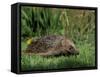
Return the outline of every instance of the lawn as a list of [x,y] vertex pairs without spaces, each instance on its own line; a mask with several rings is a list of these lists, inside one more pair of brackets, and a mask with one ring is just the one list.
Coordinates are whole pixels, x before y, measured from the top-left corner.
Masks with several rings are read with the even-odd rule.
[[[30,55],[26,54],[22,54],[21,59],[21,69],[25,71],[26,70],[41,70],[45,69],[43,70],[52,69],[56,69],[67,68],[65,69],[70,68],[85,67],[90,67],[95,66],[95,54],[94,49],[95,51],[94,47],[93,47],[89,44],[81,43],[76,46],[78,47],[80,52],[79,55],[75,56],[62,56],[64,55],[59,56],[55,57],[57,56],[44,57],[40,56],[33,55],[35,54]],[[24,47],[23,50],[25,49],[27,45],[24,44],[26,43],[22,43]]]

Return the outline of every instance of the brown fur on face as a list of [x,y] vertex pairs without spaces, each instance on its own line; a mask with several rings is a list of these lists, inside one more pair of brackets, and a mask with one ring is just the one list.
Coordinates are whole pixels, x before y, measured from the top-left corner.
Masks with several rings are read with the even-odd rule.
[[73,42],[67,38],[63,36],[57,35],[50,35],[52,36],[48,36],[40,37],[42,38],[35,40],[37,41],[34,41],[27,47],[26,52],[31,53],[33,53],[39,55],[46,56],[59,55],[63,54],[64,55],[75,55],[79,54],[79,53],[75,46]]

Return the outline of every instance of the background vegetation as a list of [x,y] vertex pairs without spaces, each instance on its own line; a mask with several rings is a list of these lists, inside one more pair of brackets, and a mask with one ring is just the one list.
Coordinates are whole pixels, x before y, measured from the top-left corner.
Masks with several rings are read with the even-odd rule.
[[22,52],[27,48],[28,44],[27,45],[27,40],[32,38],[35,39],[36,39],[43,36],[48,35],[63,35],[67,37],[68,37],[73,40],[77,48],[79,48],[80,52],[80,53],[77,57],[73,56],[67,57],[68,56],[64,56],[54,57],[56,56],[46,58],[40,56],[32,55],[31,56],[27,54],[22,54],[21,59],[21,66],[22,70],[31,70],[52,69],[69,68],[86,67],[96,66],[95,65],[95,11],[93,10],[88,10],[70,9],[64,9],[58,8],[60,9],[54,8],[50,8],[32,7],[25,7],[25,6],[21,8],[21,36]]

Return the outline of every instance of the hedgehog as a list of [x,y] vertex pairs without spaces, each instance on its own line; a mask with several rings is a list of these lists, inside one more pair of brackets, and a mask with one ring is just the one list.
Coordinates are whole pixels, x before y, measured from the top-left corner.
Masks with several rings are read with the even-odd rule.
[[76,48],[74,43],[69,39],[64,36],[58,35],[47,35],[49,36],[45,36],[40,38],[35,41],[32,41],[28,46],[26,49],[26,52],[29,53],[33,53],[37,55],[44,56],[50,56],[65,55],[78,55],[79,53],[78,49]]

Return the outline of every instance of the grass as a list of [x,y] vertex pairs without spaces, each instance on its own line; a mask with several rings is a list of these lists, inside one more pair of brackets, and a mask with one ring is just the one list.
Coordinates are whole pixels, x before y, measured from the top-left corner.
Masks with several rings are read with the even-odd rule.
[[[21,62],[21,66],[22,70],[25,70],[23,71],[28,70],[41,70],[54,69],[58,69],[67,68],[65,69],[70,68],[85,67],[90,67],[95,66],[95,56],[94,56],[95,54],[93,46],[92,48],[90,44],[81,44],[81,43],[76,46],[81,49],[78,50],[80,50],[80,54],[77,56],[68,56],[70,57],[66,56],[61,55],[63,56],[54,57],[56,56],[47,57],[37,56],[33,54],[34,55],[22,54],[21,59],[22,57]],[[24,46],[26,46],[24,44],[26,43],[23,43]],[[23,47],[25,48],[26,48],[26,47]]]
[[38,56],[31,54],[33,55],[23,54],[21,56],[21,66],[22,70],[41,70],[50,69],[71,68],[84,67],[88,67],[95,66],[95,30],[95,11],[93,10],[88,10],[70,9],[64,9],[58,8],[60,9],[52,8],[47,8],[33,7],[23,6],[21,9],[21,40],[22,54],[24,49],[25,50],[27,47],[26,40],[32,38],[38,38],[47,35],[51,35],[55,34],[56,35],[63,35],[67,37],[69,37],[74,41],[76,46],[78,47],[80,52],[78,56],[69,56],[71,57],[65,56],[61,56],[57,57],[53,56],[49,57],[44,57]]

